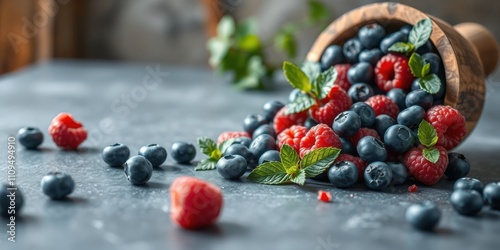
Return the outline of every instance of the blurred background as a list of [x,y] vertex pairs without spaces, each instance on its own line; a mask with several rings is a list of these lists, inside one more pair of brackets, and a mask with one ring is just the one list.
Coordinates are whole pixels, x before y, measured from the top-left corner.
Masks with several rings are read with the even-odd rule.
[[[238,21],[253,17],[257,23],[257,34],[263,42],[272,40],[274,35],[284,24],[304,19],[308,14],[308,0],[114,0],[0,0],[0,74],[16,70],[32,63],[57,58],[98,59],[128,61],[150,61],[163,63],[208,66],[207,39],[215,34],[216,25],[222,15],[231,15]],[[453,24],[468,21],[478,22],[490,29],[500,41],[500,2],[488,0],[455,0],[451,1],[411,0],[398,1],[412,6]],[[379,1],[361,0],[319,0],[328,10],[327,24],[343,13],[359,6]],[[297,44],[297,52],[295,57],[303,60],[305,55],[324,26],[320,25],[310,25],[294,34]],[[284,55],[273,50],[272,45],[263,43],[263,49],[270,60],[278,62],[283,60]]]

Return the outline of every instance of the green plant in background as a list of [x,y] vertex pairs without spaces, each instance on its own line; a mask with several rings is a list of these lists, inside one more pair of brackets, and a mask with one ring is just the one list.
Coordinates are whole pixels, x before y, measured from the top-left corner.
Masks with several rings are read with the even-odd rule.
[[241,89],[264,89],[272,83],[272,76],[275,70],[280,68],[279,65],[271,65],[266,59],[264,48],[273,43],[275,49],[280,52],[285,53],[289,60],[294,60],[297,53],[297,41],[295,36],[300,30],[309,26],[317,26],[324,27],[329,16],[328,10],[322,3],[317,0],[308,0],[309,11],[308,16],[304,21],[285,24],[274,36],[272,42],[268,43],[263,42],[261,38],[257,36],[257,26],[255,20],[252,19],[236,24],[233,18],[229,16],[224,16],[219,23],[217,29],[217,36],[208,40],[207,45],[210,55],[209,64],[222,73],[230,73],[232,76],[232,84]]

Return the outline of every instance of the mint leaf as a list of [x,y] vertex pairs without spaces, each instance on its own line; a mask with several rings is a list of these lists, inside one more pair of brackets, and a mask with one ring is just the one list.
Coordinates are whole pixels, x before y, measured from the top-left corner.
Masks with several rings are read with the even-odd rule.
[[408,63],[408,65],[411,71],[413,76],[420,78],[424,77],[426,75],[422,75],[423,69],[424,65],[425,67],[425,62],[423,58],[417,53],[413,53],[410,57]]
[[292,102],[287,104],[286,106],[285,113],[286,114],[298,113],[306,110],[316,104],[316,100],[313,98],[307,95],[300,95]]
[[266,162],[256,168],[249,174],[247,178],[251,181],[263,184],[275,185],[280,184],[286,183],[290,181],[291,177],[286,171],[281,162]]
[[437,130],[433,127],[434,126],[425,120],[421,120],[423,121],[419,124],[418,133],[418,138],[421,144],[427,147],[432,147],[436,144],[438,140],[438,136],[436,131]]
[[197,139],[197,143],[200,149],[202,150],[203,154],[204,154],[210,157],[211,156],[213,152],[218,150],[216,143],[211,139],[206,137],[201,137]]
[[217,34],[219,37],[226,38],[226,39],[231,37],[235,32],[235,30],[236,28],[234,19],[230,16],[224,16],[219,22],[217,28]]
[[281,147],[280,152],[280,156],[281,162],[286,171],[294,167],[298,167],[299,165],[300,160],[299,156],[295,150],[290,146],[286,144],[285,144]]
[[317,92],[317,98],[321,100],[327,97],[331,90],[335,82],[337,77],[337,73],[333,66],[329,68],[329,69],[321,73],[318,77],[316,82],[318,94]]
[[425,148],[422,150],[422,154],[424,157],[424,158],[433,163],[435,163],[439,160],[440,154],[438,149],[434,147],[430,147],[432,148]]
[[253,34],[257,34],[257,24],[256,19],[252,18],[251,18],[241,22],[239,22],[236,28],[236,37],[238,40],[246,36]]
[[304,63],[301,68],[303,72],[307,75],[311,83],[315,81],[317,79],[321,72],[320,64],[317,62],[310,62],[308,61]]
[[324,172],[329,166],[338,156],[340,153],[340,149],[335,148],[331,147],[327,147],[325,148],[321,148],[311,151],[304,156],[300,164],[301,168],[305,171],[306,177],[313,177],[318,175]]
[[328,9],[324,4],[319,1],[315,0],[311,0],[308,2],[309,8],[309,14],[308,16],[309,22],[318,22],[326,20],[329,16]]
[[216,169],[217,160],[209,158],[210,159],[204,159],[199,162],[195,168],[195,171],[206,170],[211,170]]
[[209,50],[211,55],[209,59],[209,64],[214,67],[217,67],[226,56],[231,46],[231,42],[228,40],[223,39],[216,37],[209,39],[207,43],[207,49]]
[[283,52],[287,53],[286,54],[289,58],[293,58],[296,56],[297,50],[297,43],[296,38],[295,38],[293,33],[282,31],[275,36],[274,41],[274,45],[277,50]]
[[261,43],[260,39],[257,35],[253,34],[252,34],[242,37],[238,42],[238,46],[240,49],[248,51],[253,52],[259,51],[261,48]]
[[227,140],[226,140],[219,144],[218,149],[218,150],[222,156],[230,145],[231,146],[234,141],[234,139],[229,139]]
[[415,50],[417,49],[426,43],[430,36],[432,32],[433,27],[432,26],[432,22],[430,18],[426,18],[421,20],[415,24],[409,34],[409,42],[413,44],[415,48]]
[[290,178],[290,182],[291,181],[302,186],[305,184],[306,179],[306,175],[305,171],[301,170],[300,170],[298,175],[295,176]]
[[290,62],[284,61],[283,66],[284,73],[287,79],[292,86],[293,87],[301,90],[307,93],[311,91],[312,87],[312,85],[307,75],[299,68],[294,64]]
[[429,74],[430,70],[430,65],[431,67],[430,63],[427,63],[423,66],[421,74],[423,76],[427,76]]
[[401,53],[408,55],[411,53],[412,53],[415,48],[414,44],[402,42],[397,42],[388,48],[389,52],[390,51]]
[[419,84],[421,88],[422,89],[427,92],[431,94],[435,94],[436,93],[440,90],[441,86],[441,81],[439,77],[435,74],[429,74],[424,77],[419,79]]

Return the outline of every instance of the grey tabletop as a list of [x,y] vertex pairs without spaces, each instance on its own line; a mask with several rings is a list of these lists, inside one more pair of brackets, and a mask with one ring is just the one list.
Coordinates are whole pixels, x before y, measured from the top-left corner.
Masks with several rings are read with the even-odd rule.
[[[420,186],[420,192],[408,193],[407,188],[413,181],[381,192],[369,191],[362,184],[346,190],[337,189],[329,185],[309,182],[303,188],[296,185],[270,186],[252,183],[243,178],[237,181],[231,181],[221,178],[216,171],[194,172],[194,165],[179,165],[169,157],[164,165],[154,170],[152,180],[146,186],[134,186],[127,181],[121,169],[108,167],[101,159],[101,148],[116,142],[125,143],[134,153],[143,145],[158,143],[168,148],[176,141],[195,142],[200,135],[216,138],[219,133],[228,130],[241,130],[241,122],[248,113],[260,113],[263,103],[272,99],[286,101],[290,89],[285,83],[279,84],[275,90],[266,92],[244,92],[231,88],[227,82],[206,69],[150,64],[135,64],[92,62],[58,61],[32,67],[0,77],[0,153],[0,182],[7,182],[7,138],[15,135],[19,128],[30,125],[41,128],[46,135],[40,151],[29,151],[16,144],[16,181],[25,198],[25,206],[16,220],[16,243],[8,241],[6,219],[0,219],[0,249],[285,249],[497,249],[500,244],[500,212],[484,208],[477,217],[461,217],[451,207],[449,200],[453,181],[443,180],[433,187]],[[169,186],[175,178],[184,175],[194,176],[210,181],[222,189],[225,202],[222,213],[216,225],[201,231],[185,231],[172,224],[169,218]],[[473,165],[469,176],[478,178],[484,182],[500,181],[500,167],[496,158],[500,152],[500,135],[497,129],[500,122],[500,83],[490,82],[484,111],[477,128],[456,151],[465,154]],[[59,150],[48,136],[47,130],[52,118],[61,112],[69,112],[89,130],[89,137],[76,152]],[[444,213],[435,232],[421,232],[414,229],[404,221],[404,210],[412,203],[432,199]],[[53,169],[71,174],[76,182],[75,192],[65,201],[50,201],[40,190],[40,179]],[[332,191],[333,203],[321,203],[316,198],[318,188]],[[195,163],[204,157],[198,152]]]

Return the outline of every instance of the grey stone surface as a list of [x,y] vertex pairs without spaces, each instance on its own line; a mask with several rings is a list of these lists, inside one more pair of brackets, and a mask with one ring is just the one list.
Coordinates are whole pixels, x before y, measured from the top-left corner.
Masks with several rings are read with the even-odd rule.
[[[16,221],[17,243],[7,242],[7,220],[0,218],[0,249],[247,249],[310,249],[319,250],[342,249],[495,249],[499,246],[500,212],[486,208],[476,217],[459,216],[450,206],[449,197],[453,183],[445,179],[432,188],[420,185],[420,192],[409,194],[406,190],[412,182],[380,192],[369,191],[362,184],[342,191],[329,185],[310,182],[304,187],[293,185],[269,186],[252,183],[243,178],[237,182],[222,179],[216,171],[195,172],[193,165],[178,165],[169,157],[164,165],[154,171],[151,181],[145,186],[133,186],[126,179],[122,170],[105,166],[100,155],[102,148],[117,141],[127,144],[134,155],[143,144],[158,143],[168,147],[175,141],[194,142],[198,136],[216,137],[221,131],[240,130],[243,118],[249,113],[259,113],[264,102],[271,99],[285,100],[290,89],[284,84],[269,92],[242,92],[232,88],[221,78],[213,75],[209,70],[158,65],[160,71],[168,73],[158,85],[143,85],[143,80],[150,75],[148,67],[155,70],[157,65],[119,64],[115,63],[59,61],[29,68],[0,78],[0,181],[5,182],[7,177],[6,164],[7,159],[6,146],[8,136],[14,136],[19,128],[28,125],[41,127],[46,137],[40,151],[26,151],[18,143],[16,151],[17,182],[25,196],[25,206]],[[212,182],[223,190],[225,203],[221,216],[216,226],[200,231],[185,231],[173,225],[169,218],[169,186],[175,178],[184,175],[192,175]],[[500,151],[500,136],[498,132],[500,121],[500,83],[490,83],[486,106],[477,129],[456,151],[463,153],[470,159],[473,168],[469,176],[476,177],[486,183],[500,180],[500,171],[497,158]],[[46,132],[52,118],[62,111],[71,113],[89,129],[89,138],[76,153],[57,149]],[[437,203],[443,214],[437,230],[431,233],[414,230],[404,220],[405,209],[412,203],[428,199]],[[39,183],[44,174],[52,170],[58,170],[71,174],[76,182],[75,192],[66,201],[51,201],[41,193]],[[329,204],[320,202],[315,198],[318,188],[332,191],[334,201]],[[125,95],[133,95],[129,106],[120,100]],[[196,161],[204,158],[197,154]]]

